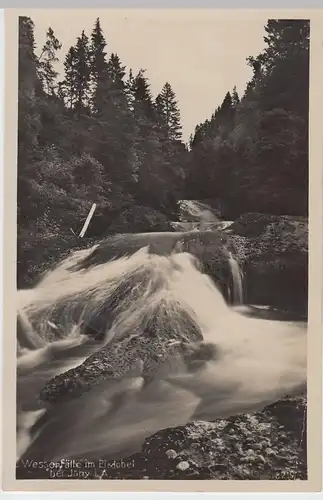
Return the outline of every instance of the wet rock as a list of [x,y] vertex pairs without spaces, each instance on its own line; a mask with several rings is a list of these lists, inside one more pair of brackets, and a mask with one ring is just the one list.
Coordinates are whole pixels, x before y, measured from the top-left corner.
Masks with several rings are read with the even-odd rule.
[[308,220],[302,217],[277,216],[262,214],[244,214],[228,228],[228,247],[236,256],[243,270],[244,278],[244,293],[246,302],[252,304],[264,304],[279,309],[292,312],[306,316],[307,312],[308,282]]
[[175,450],[171,449],[169,450],[167,450],[166,453],[167,458],[171,459],[175,459],[177,456],[177,452]]
[[[133,337],[130,341],[126,338],[124,342],[117,341],[109,344],[85,360],[82,364],[59,375],[48,381],[39,396],[42,401],[52,403],[60,403],[80,396],[85,392],[98,385],[105,380],[142,375],[148,384],[163,370],[169,373],[178,361],[178,356],[186,354],[188,348],[182,339],[174,343],[163,331],[164,337],[152,339],[148,336],[143,337],[139,336]],[[190,331],[192,342],[201,343],[202,336],[199,330],[190,324]],[[152,354],[159,353],[158,357]]]
[[185,471],[185,470],[189,469],[190,465],[189,462],[185,461],[182,461],[177,464],[176,468],[181,471]]
[[239,217],[231,224],[229,229],[234,233],[241,236],[248,237],[256,237],[264,234],[270,224],[279,224],[285,221],[292,223],[294,222],[297,224],[301,223],[307,226],[307,220],[305,217],[277,215],[262,213],[251,212],[243,214]]
[[[212,422],[196,421],[177,428],[161,430],[146,440],[139,455],[146,458],[146,464],[154,463],[158,472],[153,474],[149,467],[149,474],[151,479],[259,479],[265,480],[276,479],[306,479],[307,475],[306,455],[302,454],[300,447],[302,436],[301,430],[296,426],[290,426],[289,420],[298,419],[300,408],[306,409],[306,396],[288,398],[267,407],[262,412],[238,415],[227,420],[223,419]],[[157,458],[175,448],[177,465],[175,469],[171,461]],[[252,434],[253,440],[243,450],[244,438],[246,430]],[[282,424],[281,413],[285,407],[286,423]],[[281,436],[287,437],[287,441],[281,440]]]

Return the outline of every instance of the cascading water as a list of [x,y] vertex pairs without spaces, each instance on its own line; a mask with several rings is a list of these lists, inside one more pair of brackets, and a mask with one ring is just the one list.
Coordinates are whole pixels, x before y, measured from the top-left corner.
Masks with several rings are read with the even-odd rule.
[[229,263],[231,271],[232,281],[233,286],[232,287],[233,291],[232,296],[234,306],[235,305],[241,305],[244,303],[243,282],[243,273],[237,261],[233,256],[232,253],[229,253]]
[[[139,448],[145,438],[160,429],[180,425],[195,419],[211,420],[258,408],[300,388],[306,382],[306,330],[303,325],[246,318],[230,308],[210,278],[201,272],[195,257],[186,253],[176,253],[166,256],[149,253],[147,247],[129,256],[87,267],[77,266],[93,249],[76,253],[47,275],[34,290],[19,293],[20,302],[17,372],[17,458],[54,460],[79,457],[93,458],[126,456]],[[80,365],[93,353],[116,344],[120,346],[120,362],[129,357],[130,341],[135,340],[140,343],[148,334],[152,355],[157,358],[164,342],[186,342],[194,347],[193,332],[201,332],[205,342],[215,346],[217,356],[203,359],[198,370],[193,370],[180,354],[174,355],[166,366],[155,372],[153,382],[146,386],[142,360],[137,357],[122,375],[101,381],[81,396],[57,404],[41,403],[38,396],[47,382],[55,376]],[[236,297],[242,300],[241,278],[233,258],[230,263],[236,286]],[[100,330],[99,338],[94,341],[89,334],[89,327]],[[40,416],[44,423],[34,424]]]

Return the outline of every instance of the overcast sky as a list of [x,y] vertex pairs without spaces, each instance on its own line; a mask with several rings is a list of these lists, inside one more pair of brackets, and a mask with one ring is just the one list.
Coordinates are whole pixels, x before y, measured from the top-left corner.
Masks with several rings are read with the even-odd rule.
[[124,65],[136,72],[141,68],[146,69],[151,85],[152,92],[155,97],[167,80],[171,84],[179,102],[183,127],[183,140],[187,140],[197,124],[210,117],[216,107],[221,104],[226,92],[236,85],[239,95],[243,92],[246,82],[250,79],[251,70],[246,63],[246,56],[257,55],[264,47],[264,27],[267,21],[265,14],[232,11],[206,10],[158,10],[120,9],[56,10],[48,9],[36,10],[30,9],[25,11],[35,23],[35,37],[38,47],[43,44],[47,28],[51,26],[63,45],[60,55],[62,62],[67,51],[84,29],[87,35],[91,33],[96,17],[99,17],[108,44],[107,53],[117,52]]

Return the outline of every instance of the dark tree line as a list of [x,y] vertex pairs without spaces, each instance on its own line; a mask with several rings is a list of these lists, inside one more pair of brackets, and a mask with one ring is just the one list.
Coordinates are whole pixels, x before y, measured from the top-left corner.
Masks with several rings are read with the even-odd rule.
[[125,67],[117,54],[108,54],[108,46],[97,18],[90,37],[83,31],[68,51],[64,63],[64,73],[60,79],[55,69],[61,46],[52,29],[48,29],[44,47],[37,51],[35,46],[33,21],[21,16],[19,34],[19,140],[18,163],[18,259],[23,269],[27,268],[34,246],[50,247],[52,241],[68,239],[79,232],[92,204],[97,203],[96,213],[86,236],[100,238],[112,232],[164,230],[169,228],[168,220],[177,219],[177,201],[182,195],[184,187],[184,167],[188,151],[181,139],[180,115],[175,93],[167,82],[155,100],[152,95],[149,82],[143,69],[135,75]]
[[309,22],[300,20],[284,21],[272,20],[265,26],[267,48],[255,58],[250,57],[247,62],[253,69],[253,76],[240,99],[235,88],[226,94],[222,103],[208,120],[197,126],[188,146],[181,140],[181,121],[176,96],[168,81],[154,99],[149,82],[144,69],[135,74],[125,66],[116,53],[110,53],[98,18],[89,37],[84,30],[66,54],[63,75],[58,75],[56,69],[62,45],[52,29],[48,29],[44,46],[35,48],[33,21],[22,16],[19,21],[18,226],[18,279],[24,284],[26,273],[32,275],[39,262],[46,268],[51,256],[77,244],[77,236],[93,202],[98,206],[87,233],[87,237],[100,238],[115,232],[169,230],[169,222],[178,217],[178,202],[181,198],[210,199],[223,208],[223,217],[233,217],[247,211],[307,214],[309,46]]
[[217,200],[225,217],[232,218],[249,211],[282,214],[306,215],[308,208],[308,136],[309,82],[309,22],[301,20],[270,20],[265,27],[266,49],[256,58],[248,57],[248,64],[252,67],[253,76],[244,93],[240,100],[235,89],[227,93],[221,106],[217,108],[211,118],[196,127],[195,133],[191,138],[190,170],[187,180],[187,197]]

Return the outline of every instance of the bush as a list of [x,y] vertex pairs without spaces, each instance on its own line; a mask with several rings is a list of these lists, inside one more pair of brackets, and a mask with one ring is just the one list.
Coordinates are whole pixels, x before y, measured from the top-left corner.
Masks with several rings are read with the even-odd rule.
[[165,215],[158,211],[148,207],[140,206],[135,205],[122,212],[109,227],[109,233],[131,233],[152,232],[173,231],[170,223]]

